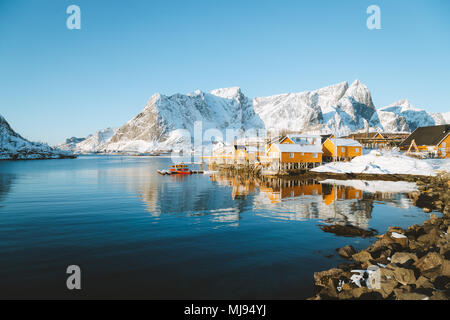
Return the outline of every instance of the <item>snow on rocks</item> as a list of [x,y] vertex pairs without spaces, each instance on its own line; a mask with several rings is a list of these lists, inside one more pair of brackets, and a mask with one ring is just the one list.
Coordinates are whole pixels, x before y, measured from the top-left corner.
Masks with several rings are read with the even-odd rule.
[[60,150],[56,148],[53,148],[44,143],[31,142],[21,136],[13,130],[5,119],[0,114],[0,160],[27,160],[68,158],[73,157],[72,152]]
[[368,154],[356,157],[349,162],[334,162],[323,165],[311,170],[315,172],[343,173],[366,174],[394,174],[417,175],[432,176],[436,175],[438,171],[447,169],[450,165],[450,159],[445,159],[432,162],[409,157],[395,152],[389,152],[382,154],[378,151],[372,151]]

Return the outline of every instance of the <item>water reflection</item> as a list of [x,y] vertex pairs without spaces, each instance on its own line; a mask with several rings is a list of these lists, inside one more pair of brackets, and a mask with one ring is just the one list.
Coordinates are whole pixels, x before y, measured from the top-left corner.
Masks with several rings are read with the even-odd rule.
[[221,175],[214,175],[210,180],[222,185],[230,186],[232,199],[244,199],[251,195],[253,200],[253,210],[260,216],[271,218],[290,220],[298,220],[317,219],[327,223],[343,225],[351,225],[359,228],[368,229],[375,201],[380,201],[397,207],[408,208],[412,206],[406,193],[416,190],[415,183],[397,182],[349,180],[345,181],[334,180],[318,181],[313,179],[301,180],[270,178],[260,179]]
[[[134,168],[114,169],[114,174],[109,170],[99,173],[99,180],[113,179],[113,184],[119,176],[121,182],[125,181],[128,189],[141,198],[148,212],[155,218],[165,215],[180,214],[184,217],[206,217],[215,222],[238,226],[245,212],[251,212],[256,216],[273,219],[295,220],[297,221],[315,219],[328,224],[350,225],[368,230],[375,202],[380,202],[392,206],[406,209],[412,206],[407,194],[417,189],[414,183],[377,181],[345,180],[331,180],[319,181],[312,179],[287,179],[246,177],[216,174],[207,177],[202,175],[182,176],[159,176],[154,174],[154,167],[140,166]],[[110,183],[112,181],[102,181],[102,185]]]
[[0,207],[2,206],[1,201],[3,201],[6,196],[10,191],[12,185],[15,178],[15,176],[11,174],[0,173]]

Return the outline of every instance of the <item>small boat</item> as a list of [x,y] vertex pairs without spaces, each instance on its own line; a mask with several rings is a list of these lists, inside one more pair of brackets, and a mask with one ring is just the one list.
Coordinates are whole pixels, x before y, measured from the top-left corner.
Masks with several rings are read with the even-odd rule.
[[181,163],[182,164],[171,165],[169,171],[172,174],[190,174],[192,173],[185,164]]

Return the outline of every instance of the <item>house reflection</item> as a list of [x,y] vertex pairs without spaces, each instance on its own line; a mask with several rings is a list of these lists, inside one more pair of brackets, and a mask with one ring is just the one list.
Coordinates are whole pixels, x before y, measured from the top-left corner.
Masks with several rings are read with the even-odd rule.
[[244,199],[250,194],[255,194],[256,180],[250,178],[234,177],[227,176],[221,175],[210,175],[210,181],[216,182],[221,185],[230,186],[232,190],[232,200],[239,199]]

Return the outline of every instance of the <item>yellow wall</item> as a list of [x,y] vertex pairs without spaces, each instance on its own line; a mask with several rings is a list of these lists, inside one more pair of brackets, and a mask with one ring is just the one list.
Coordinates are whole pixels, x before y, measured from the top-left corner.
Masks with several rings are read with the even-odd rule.
[[[438,146],[438,151],[439,157],[444,158],[450,158],[450,135],[448,135]],[[445,151],[445,155],[443,152],[441,151]],[[445,150],[442,150],[443,149]]]
[[[294,157],[292,158],[290,157],[290,153],[288,152],[282,152],[281,155],[281,162],[284,163],[321,163],[322,161],[322,154],[320,153],[316,153],[318,157],[314,158],[312,153],[305,153],[295,152],[293,153]],[[276,146],[272,146],[268,151],[268,153],[269,157],[271,152],[275,152],[280,153],[280,151]]]
[[362,191],[351,187],[333,187],[332,192],[329,194],[323,195],[323,199],[325,203],[325,204],[329,205],[333,203],[334,200],[358,199],[362,199]]
[[294,144],[294,143],[289,137],[285,137],[282,141],[281,144]]
[[[351,147],[347,146],[343,147],[344,146],[338,146],[337,149],[337,157],[349,157],[351,158],[362,155],[362,148],[361,146],[355,147],[351,146]],[[331,139],[327,139],[324,143],[322,147],[323,155],[326,156],[336,156],[336,149],[332,140]],[[345,148],[343,153],[342,148]]]

